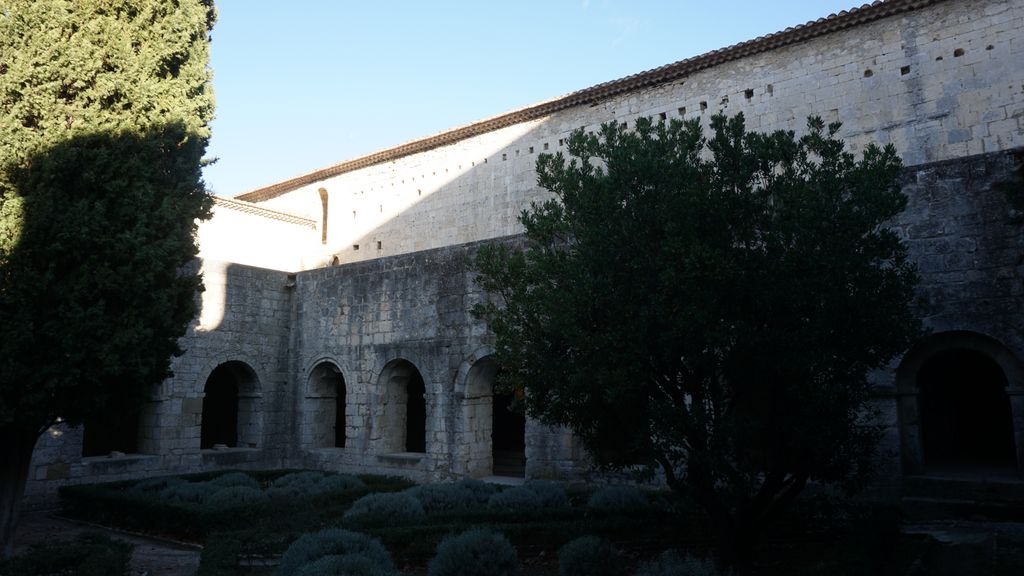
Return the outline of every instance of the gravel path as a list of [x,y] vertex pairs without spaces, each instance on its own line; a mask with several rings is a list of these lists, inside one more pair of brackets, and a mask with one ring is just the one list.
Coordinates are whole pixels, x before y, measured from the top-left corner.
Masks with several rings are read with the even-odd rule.
[[49,512],[30,512],[22,515],[15,538],[16,553],[26,550],[31,545],[59,539],[71,539],[83,532],[99,532],[114,538],[132,543],[134,547],[132,555],[130,575],[135,576],[194,576],[199,566],[200,547],[196,546],[165,541],[144,536],[124,533],[97,526],[80,523],[52,516]]

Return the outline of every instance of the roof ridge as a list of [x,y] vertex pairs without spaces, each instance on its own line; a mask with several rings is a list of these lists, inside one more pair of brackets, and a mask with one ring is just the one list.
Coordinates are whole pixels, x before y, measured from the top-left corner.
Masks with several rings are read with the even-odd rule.
[[497,115],[322,168],[286,180],[237,195],[235,199],[253,202],[269,200],[303,186],[351,171],[382,163],[456,142],[512,125],[543,117],[564,109],[600,101],[619,94],[675,80],[716,65],[779,48],[905,12],[919,9],[944,0],[876,0],[872,3],[845,10],[776,32],[617,79],[601,83],[554,98],[502,113]]
[[237,197],[233,198],[221,196],[212,195],[214,204],[239,211],[289,223],[296,224],[312,228],[316,228],[317,222],[314,220],[276,210],[269,209]]

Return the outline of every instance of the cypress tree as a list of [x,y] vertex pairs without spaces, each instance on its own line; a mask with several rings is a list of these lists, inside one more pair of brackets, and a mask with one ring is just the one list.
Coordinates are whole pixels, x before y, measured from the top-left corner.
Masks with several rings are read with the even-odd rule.
[[211,201],[201,181],[201,160],[208,141],[213,102],[208,65],[209,35],[215,16],[212,0],[0,0],[0,538],[6,556],[11,552],[18,503],[24,492],[32,452],[39,436],[57,421],[78,424],[112,406],[136,406],[169,373],[170,357],[181,352],[176,343],[196,313],[196,294],[202,283],[192,268],[197,220],[209,217]]

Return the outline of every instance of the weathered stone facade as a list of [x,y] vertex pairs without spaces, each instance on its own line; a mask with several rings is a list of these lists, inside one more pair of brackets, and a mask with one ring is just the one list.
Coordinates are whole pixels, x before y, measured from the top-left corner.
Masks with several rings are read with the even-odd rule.
[[[181,343],[187,354],[174,360],[174,378],[160,385],[140,418],[139,454],[81,458],[81,430],[53,429],[42,439],[34,461],[29,497],[44,497],[64,483],[226,467],[298,466],[362,472],[400,473],[420,480],[490,475],[496,471],[493,377],[497,368],[489,359],[491,336],[468,312],[481,297],[467,262],[481,241],[517,241],[519,211],[546,195],[535,183],[534,166],[538,153],[558,151],[573,128],[592,129],[609,120],[631,123],[640,116],[708,119],[714,111],[744,112],[749,128],[802,130],[808,114],[843,122],[842,136],[855,151],[871,142],[892,143],[904,159],[908,209],[894,224],[906,240],[921,273],[921,313],[933,334],[875,376],[886,447],[896,456],[884,463],[880,485],[896,486],[902,477],[934,467],[939,448],[923,439],[927,366],[950,351],[973,351],[990,360],[1006,380],[992,385],[1008,405],[1014,463],[1005,454],[992,456],[1003,469],[1024,464],[1024,265],[1024,229],[999,185],[1020,175],[1024,145],[1024,0],[892,0],[556,99],[218,202],[215,218],[202,227],[205,291],[200,316]],[[527,477],[585,477],[587,461],[570,434],[527,421],[523,454]],[[223,394],[238,404],[221,447],[204,430],[204,402],[210,428],[212,394]],[[423,382],[423,400],[408,392]]]

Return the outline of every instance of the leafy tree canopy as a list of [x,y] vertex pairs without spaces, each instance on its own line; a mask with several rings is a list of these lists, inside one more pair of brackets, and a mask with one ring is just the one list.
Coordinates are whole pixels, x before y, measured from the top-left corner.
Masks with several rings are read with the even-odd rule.
[[38,435],[59,418],[76,424],[111,406],[137,403],[169,373],[169,361],[196,308],[195,297],[202,284],[188,265],[194,259],[196,220],[209,216],[211,201],[201,182],[200,165],[208,139],[213,106],[208,59],[209,32],[214,18],[212,0],[0,0],[0,471],[0,542],[9,554],[18,501],[24,489],[30,458]]
[[493,329],[504,386],[526,389],[526,410],[546,422],[569,425],[598,463],[615,469],[642,464],[661,470],[672,488],[693,495],[714,517],[732,554],[749,555],[754,535],[811,480],[854,488],[864,480],[876,451],[877,429],[869,425],[867,373],[907,348],[920,329],[910,310],[917,276],[901,241],[886,225],[907,203],[896,181],[902,166],[893,148],[868,146],[858,161],[835,136],[839,128],[811,118],[808,134],[747,132],[743,116],[715,115],[706,137],[697,121],[652,122],[642,117],[631,131],[624,124],[608,123],[597,134],[577,131],[568,140],[568,154],[542,155],[537,160],[538,183],[555,196],[520,215],[527,234],[525,249],[492,244],[477,255],[478,282],[494,299],[475,310]]
[[176,341],[195,312],[193,300],[199,279],[179,272],[194,256],[195,218],[207,217],[210,204],[200,180],[200,163],[208,138],[214,103],[209,85],[208,36],[213,20],[212,0],[0,0],[0,295],[0,424],[16,422],[46,427],[56,416],[75,422],[116,395],[137,396],[166,376]]

